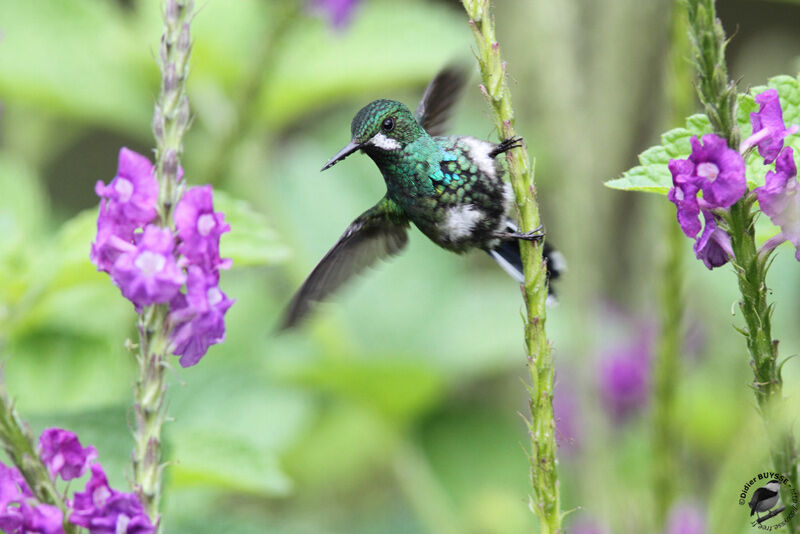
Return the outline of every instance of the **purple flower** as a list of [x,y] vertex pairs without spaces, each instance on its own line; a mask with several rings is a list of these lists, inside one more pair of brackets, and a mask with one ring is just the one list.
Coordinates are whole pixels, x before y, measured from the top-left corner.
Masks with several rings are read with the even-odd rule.
[[22,503],[20,509],[23,517],[23,521],[20,532],[26,534],[63,534],[63,516],[62,512],[57,506],[41,503],[32,506],[27,503]]
[[226,268],[230,267],[230,261],[225,261],[220,258],[219,251],[220,236],[230,230],[230,226],[224,222],[224,213],[214,212],[211,186],[201,186],[188,189],[176,206],[174,217],[179,237],[182,241],[178,250],[193,264],[200,266],[208,273],[216,273],[218,268]]
[[599,382],[601,397],[607,409],[617,422],[623,422],[644,407],[648,399],[650,391],[650,335],[643,335],[631,345],[618,347],[608,352],[601,358],[599,372]]
[[179,294],[170,302],[170,322],[172,326],[172,338],[173,354],[181,356],[180,363],[183,367],[193,366],[201,359],[211,345],[223,341],[225,336],[224,315],[234,302],[218,289],[216,278],[204,272],[202,268],[193,265],[188,268],[187,287],[187,295]]
[[99,464],[93,464],[91,468],[91,476],[84,491],[75,493],[73,503],[73,511],[69,518],[71,523],[88,529],[91,534],[150,534],[155,531],[138,498],[135,494],[118,492],[109,487],[105,473]]
[[716,223],[715,216],[707,211],[703,212],[706,223],[702,234],[697,240],[694,245],[694,250],[697,258],[704,262],[704,263],[709,270],[723,265],[733,257],[733,253],[730,236],[723,230],[718,227]]
[[608,530],[602,527],[595,522],[588,519],[582,519],[569,528],[570,534],[607,534]]
[[[728,147],[722,138],[714,134],[703,135],[702,142],[695,136],[691,138],[692,152],[688,159],[671,159],[668,166],[673,178],[673,187],[670,191],[668,197],[677,207],[679,222],[684,233],[693,239],[701,229],[699,219],[700,211],[718,208],[728,208],[743,196],[746,189],[745,168],[744,161],[738,153]],[[703,194],[700,199],[697,195],[701,190]]]
[[15,467],[8,467],[0,462],[0,530],[10,534],[63,534],[63,519],[61,510],[55,506],[46,504],[36,503],[31,492],[19,470]]
[[753,134],[741,144],[741,153],[745,152],[755,145],[758,147],[758,152],[764,159],[764,164],[770,164],[778,157],[784,145],[784,137],[798,132],[798,126],[794,125],[787,129],[784,124],[779,97],[776,89],[768,89],[755,97],[755,101],[760,105],[759,111],[750,114],[751,122],[753,129]]
[[782,229],[777,239],[771,239],[769,243],[772,248],[784,240],[790,241],[796,248],[796,257],[800,262],[800,186],[796,177],[797,171],[791,147],[786,147],[777,158],[775,165],[775,172],[768,170],[764,186],[759,187],[754,190],[757,196],[762,212],[766,214],[774,224]]
[[[731,249],[729,236],[718,227],[711,210],[716,209],[727,209],[742,197],[746,190],[745,165],[741,156],[735,151],[727,147],[725,140],[713,133],[702,136],[702,141],[695,136],[691,138],[692,154],[686,159],[671,159],[668,166],[673,178],[673,188],[669,190],[668,199],[676,205],[678,222],[686,236],[696,240],[694,247],[697,258],[702,260],[709,269],[725,264],[733,254]],[[706,222],[704,229],[699,219],[701,212]]]
[[744,161],[739,153],[728,147],[724,139],[714,134],[705,134],[700,142],[696,135],[691,138],[692,153],[687,160],[694,165],[693,174],[696,179],[696,185],[702,190],[703,195],[700,207],[704,209],[728,208],[743,196],[746,190],[745,166]]
[[697,197],[699,190],[694,172],[694,165],[690,160],[671,159],[668,166],[673,178],[674,187],[668,192],[668,199],[676,205],[678,222],[682,230],[687,237],[693,238],[701,231],[701,224],[699,220],[700,209]]
[[178,292],[186,279],[185,274],[179,269],[174,256],[174,240],[170,229],[147,225],[137,246],[119,256],[113,266],[111,273],[112,278],[124,296],[133,302],[135,306],[141,307],[170,301]]
[[22,476],[16,467],[9,467],[0,462],[0,531],[12,533],[20,532],[24,519],[19,506],[8,506],[12,503],[16,505],[20,504],[28,496],[30,496],[30,491]]
[[39,439],[39,452],[42,460],[48,468],[51,477],[61,476],[63,480],[68,481],[72,479],[81,477],[86,471],[89,465],[97,456],[97,450],[92,446],[82,447],[78,438],[74,433],[56,428],[48,428],[43,431]]
[[139,227],[152,221],[156,215],[156,206],[159,189],[158,184],[153,174],[153,166],[147,158],[124,147],[119,152],[117,176],[106,186],[102,181],[98,181],[95,187],[96,194],[101,197],[100,217],[113,219],[117,224],[124,226]]
[[134,248],[131,244],[134,238],[134,230],[128,226],[122,226],[117,224],[111,217],[104,215],[101,201],[101,211],[99,216],[97,225],[98,229],[96,237],[91,247],[90,259],[99,271],[110,273],[115,262],[121,254]]
[[117,176],[106,186],[102,181],[98,181],[95,187],[96,194],[101,197],[97,226],[97,235],[91,247],[90,259],[100,271],[110,272],[115,262],[122,253],[128,249],[134,238],[134,231],[152,221],[157,215],[156,207],[158,196],[158,184],[153,174],[153,166],[146,157],[123,147],[119,154]]
[[665,534],[704,534],[706,531],[705,518],[703,512],[696,507],[688,503],[681,503],[672,507],[668,516]]
[[359,0],[313,0],[312,7],[325,12],[331,24],[335,28],[340,29],[348,23]]

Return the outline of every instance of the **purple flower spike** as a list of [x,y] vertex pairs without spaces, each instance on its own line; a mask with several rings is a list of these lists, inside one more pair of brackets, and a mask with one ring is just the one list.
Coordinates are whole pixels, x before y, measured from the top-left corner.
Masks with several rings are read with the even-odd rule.
[[760,105],[759,111],[750,114],[751,122],[753,129],[753,134],[742,143],[741,151],[743,153],[755,145],[759,153],[764,159],[764,164],[770,164],[778,157],[784,145],[784,137],[798,132],[798,126],[794,125],[787,129],[784,124],[779,97],[776,89],[768,89],[755,97],[755,101]]
[[666,534],[704,534],[706,531],[705,517],[701,510],[695,506],[687,503],[682,503],[671,507],[667,521]]
[[176,206],[174,217],[179,237],[182,241],[178,249],[191,263],[203,267],[205,271],[211,273],[215,272],[220,268],[226,268],[230,267],[230,261],[221,260],[219,253],[219,241],[222,234],[230,231],[230,226],[224,222],[224,213],[214,212],[211,186],[201,186],[188,189]]
[[649,336],[643,336],[630,346],[620,347],[606,354],[601,360],[599,374],[601,396],[604,403],[616,422],[623,422],[642,409],[647,402],[650,391],[650,343]]
[[573,389],[568,383],[557,380],[554,387],[553,400],[552,402],[556,428],[556,437],[557,445],[562,449],[568,452],[577,451],[580,446],[580,430],[581,426],[579,418],[580,411],[579,398]]
[[350,20],[353,12],[359,0],[314,0],[312,6],[324,12],[328,17],[332,26],[337,29],[343,28]]
[[800,262],[800,186],[796,177],[797,171],[792,148],[788,147],[781,152],[775,163],[775,172],[769,170],[766,176],[765,185],[754,190],[757,196],[762,212],[766,214],[774,224],[781,228],[780,238],[776,240],[770,240],[772,247],[785,240],[789,241],[796,247],[796,257]]
[[97,458],[97,450],[92,446],[82,447],[78,438],[74,433],[56,428],[48,428],[42,432],[39,441],[39,452],[52,477],[60,476],[65,481],[81,477],[86,471],[90,463]]
[[92,475],[84,491],[75,493],[73,504],[73,511],[69,519],[71,523],[88,529],[91,534],[152,534],[155,530],[137,497],[131,493],[124,493],[115,491],[109,487],[105,473],[99,464],[94,464],[91,468]]
[[101,216],[113,218],[118,224],[139,227],[152,221],[156,215],[156,205],[158,197],[158,184],[153,173],[153,166],[147,158],[135,152],[123,147],[119,154],[117,175],[107,186],[98,180],[94,191],[105,201],[101,205]]
[[697,178],[697,184],[703,192],[702,207],[706,209],[723,208],[729,208],[744,195],[746,189],[745,166],[744,161],[739,153],[728,147],[724,139],[714,134],[707,134],[702,137],[702,142],[694,135],[690,141],[692,148],[692,152],[688,160],[694,164],[694,174]]
[[111,276],[115,283],[121,290],[122,294],[138,307],[148,306],[153,304],[168,302],[176,295],[185,281],[185,275],[179,268],[174,257],[174,239],[169,229],[148,225],[135,249],[119,256],[112,269]]
[[225,332],[224,315],[234,302],[221,292],[214,277],[207,274],[199,266],[189,266],[186,295],[180,294],[170,303],[170,321],[172,325],[172,334],[173,354],[182,356],[179,361],[183,367],[193,366],[204,356],[210,346],[224,340]]
[[709,270],[726,264],[733,255],[730,236],[723,230],[717,226],[714,216],[709,212],[703,211],[706,224],[702,234],[694,244],[694,250],[697,258],[704,262],[704,263]]

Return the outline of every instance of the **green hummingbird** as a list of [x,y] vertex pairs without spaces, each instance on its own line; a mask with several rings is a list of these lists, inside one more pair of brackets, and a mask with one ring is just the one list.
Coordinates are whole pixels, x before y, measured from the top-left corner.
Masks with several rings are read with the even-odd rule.
[[[355,219],[307,277],[287,308],[280,329],[284,330],[297,326],[311,310],[313,303],[322,301],[351,278],[379,260],[398,254],[407,244],[409,223],[413,223],[419,230],[440,247],[458,253],[477,248],[486,251],[518,282],[523,282],[519,240],[541,240],[544,236],[540,228],[530,233],[520,233],[510,216],[513,211],[513,194],[509,183],[503,181],[504,169],[496,157],[522,144],[521,138],[513,138],[494,143],[467,136],[441,136],[453,105],[462,92],[468,77],[464,69],[452,66],[444,69],[430,82],[414,114],[401,102],[385,99],[375,100],[361,109],[351,122],[351,141],[322,167],[323,172],[360,149],[376,163],[386,183],[387,193],[378,203]],[[558,276],[561,261],[557,252],[545,244],[544,256],[547,262],[550,280]]]

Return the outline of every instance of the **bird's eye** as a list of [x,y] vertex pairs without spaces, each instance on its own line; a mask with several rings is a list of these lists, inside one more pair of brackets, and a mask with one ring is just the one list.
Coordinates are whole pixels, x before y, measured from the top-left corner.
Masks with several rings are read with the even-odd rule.
[[395,125],[395,119],[392,117],[390,117],[385,119],[382,123],[381,127],[383,131],[388,132],[392,131],[394,129]]

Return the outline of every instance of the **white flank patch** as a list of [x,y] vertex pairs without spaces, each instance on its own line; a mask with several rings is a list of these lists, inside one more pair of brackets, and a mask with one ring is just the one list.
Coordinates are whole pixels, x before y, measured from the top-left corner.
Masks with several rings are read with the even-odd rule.
[[446,237],[451,241],[455,241],[463,238],[469,236],[472,230],[479,221],[484,218],[484,214],[471,205],[465,205],[456,207],[449,209],[445,218],[440,224],[439,228]]
[[556,250],[552,250],[549,257],[550,261],[549,267],[551,271],[557,271],[563,273],[565,273],[568,269],[567,263],[565,258],[561,252]]
[[504,199],[505,213],[507,214],[511,212],[513,208],[515,201],[515,197],[513,189],[510,183],[506,182],[504,184]]
[[494,149],[495,145],[486,141],[471,137],[461,137],[462,142],[468,146],[470,159],[474,162],[482,172],[491,178],[495,178],[496,174],[495,160],[488,154]]
[[370,139],[369,144],[387,151],[396,150],[401,148],[401,144],[397,141],[379,132]]

